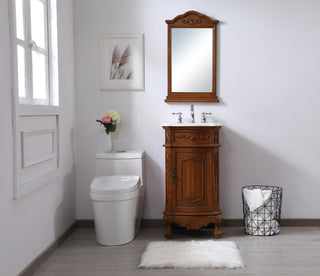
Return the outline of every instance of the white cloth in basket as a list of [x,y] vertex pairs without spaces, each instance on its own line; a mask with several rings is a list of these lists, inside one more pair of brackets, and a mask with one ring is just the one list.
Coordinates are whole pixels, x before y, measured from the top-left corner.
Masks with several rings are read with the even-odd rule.
[[252,189],[243,189],[243,193],[245,198],[247,202],[247,204],[251,212],[256,209],[262,206],[270,197],[272,193],[272,190]]

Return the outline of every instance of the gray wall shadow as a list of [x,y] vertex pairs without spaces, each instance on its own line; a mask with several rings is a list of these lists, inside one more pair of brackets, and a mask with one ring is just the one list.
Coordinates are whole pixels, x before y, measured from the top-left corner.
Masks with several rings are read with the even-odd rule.
[[[270,152],[232,130],[224,126],[221,130],[221,135],[220,142],[222,146],[220,149],[220,206],[224,218],[242,218],[242,206],[241,187],[248,185],[270,185],[283,187],[282,214],[282,218],[314,218],[319,217],[316,207],[318,204],[313,193],[320,193],[319,183],[320,178],[305,171],[302,168],[294,165],[294,161],[290,164],[271,152]],[[304,209],[315,210],[306,216]]]

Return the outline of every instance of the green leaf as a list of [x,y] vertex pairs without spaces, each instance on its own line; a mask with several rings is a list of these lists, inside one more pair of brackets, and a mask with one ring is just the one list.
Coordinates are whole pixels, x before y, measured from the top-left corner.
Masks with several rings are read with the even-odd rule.
[[108,129],[110,132],[114,132],[116,129],[116,124],[110,124]]

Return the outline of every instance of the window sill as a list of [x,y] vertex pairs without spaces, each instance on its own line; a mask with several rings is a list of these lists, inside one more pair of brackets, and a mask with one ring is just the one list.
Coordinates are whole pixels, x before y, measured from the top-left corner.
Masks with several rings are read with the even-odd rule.
[[58,115],[60,111],[60,107],[58,106],[37,105],[27,105],[21,104],[17,106],[19,116],[28,116],[32,115],[35,116],[40,115],[38,116],[45,115]]

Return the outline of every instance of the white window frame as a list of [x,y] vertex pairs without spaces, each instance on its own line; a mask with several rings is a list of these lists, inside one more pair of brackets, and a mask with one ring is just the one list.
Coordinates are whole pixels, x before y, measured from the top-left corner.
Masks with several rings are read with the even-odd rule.
[[[24,3],[24,33],[25,37],[24,40],[20,39],[16,35],[16,45],[24,48],[26,57],[25,59],[26,81],[26,98],[19,97],[19,102],[22,104],[29,104],[50,105],[49,98],[50,93],[49,88],[49,46],[50,46],[48,34],[49,27],[47,14],[49,9],[48,3],[46,0],[42,1],[44,3],[46,12],[44,20],[45,26],[44,30],[45,42],[45,48],[40,47],[32,40],[31,31],[31,15],[30,0],[22,2]],[[33,80],[32,59],[32,55],[37,52],[45,56],[46,66],[46,99],[37,99],[33,97]],[[15,47],[16,52],[18,47]],[[15,19],[14,23],[17,21]]]
[[[25,4],[24,28],[25,38],[24,40],[17,38],[16,27],[16,13],[15,0],[9,0],[9,6],[10,25],[11,39],[11,58],[12,92],[13,128],[13,140],[14,162],[13,170],[14,176],[13,198],[17,199],[60,177],[59,162],[59,121],[60,117],[59,96],[58,65],[57,19],[57,0],[45,0],[47,7],[46,45],[46,49],[37,47],[40,53],[45,54],[47,58],[47,99],[44,100],[32,98],[32,75],[30,69],[32,66],[31,57],[33,49],[35,46],[33,42],[27,39],[31,32],[30,29],[31,19],[27,18],[30,13],[30,0],[23,0]],[[21,118],[29,117],[46,116],[56,116],[57,128],[53,130],[57,142],[56,151],[57,169],[29,181],[28,183],[21,181],[21,173],[23,169],[23,158],[21,134],[23,131],[23,127],[21,124]],[[19,97],[18,84],[17,45],[27,48],[25,63],[25,67],[29,66],[29,73],[26,72],[26,98]]]
[[[31,36],[31,21],[30,0],[24,0],[24,31],[25,35],[24,40],[17,38],[16,29],[16,25],[15,0],[9,0],[11,4],[10,10],[11,26],[12,53],[13,59],[12,63],[14,68],[13,74],[15,77],[14,89],[18,92],[15,96],[19,99],[19,104],[32,105],[59,106],[59,94],[57,85],[58,81],[57,72],[57,58],[58,54],[57,47],[57,31],[55,26],[57,26],[56,17],[56,0],[39,0],[47,4],[46,5],[47,14],[45,33],[45,48],[42,48],[36,45]],[[32,53],[37,51],[46,57],[46,69],[47,83],[46,85],[47,99],[37,99],[33,98],[32,75]],[[26,98],[19,97],[17,71],[18,73],[17,60],[17,46],[21,46],[25,49],[26,59],[25,57],[26,79]]]

